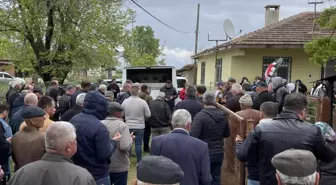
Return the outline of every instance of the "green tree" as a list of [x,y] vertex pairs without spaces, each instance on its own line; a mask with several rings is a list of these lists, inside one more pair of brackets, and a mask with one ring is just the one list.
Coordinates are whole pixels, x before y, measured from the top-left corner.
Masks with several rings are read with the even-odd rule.
[[335,58],[336,56],[336,38],[334,37],[333,37],[336,30],[336,7],[331,7],[324,10],[315,21],[316,25],[316,27],[323,30],[327,30],[332,31],[332,34],[324,35],[326,36],[321,36],[321,34],[317,34],[314,39],[306,44],[305,45],[305,50],[307,54],[309,54],[310,58],[309,60],[315,64],[319,65],[320,66],[326,64],[331,58]]
[[17,67],[24,71],[35,71],[46,83],[54,76],[58,77],[62,83],[69,72],[74,68],[84,68],[86,69],[104,66],[113,66],[117,64],[115,48],[119,46],[125,34],[125,28],[130,22],[133,12],[130,10],[122,10],[123,0],[0,0],[0,51],[6,51],[1,53],[3,58],[12,60]]
[[124,49],[124,54],[127,63],[131,66],[149,66],[166,65],[162,57],[163,56],[162,49],[160,45],[160,39],[155,38],[153,29],[149,26],[137,26],[129,32],[125,42],[123,45]]

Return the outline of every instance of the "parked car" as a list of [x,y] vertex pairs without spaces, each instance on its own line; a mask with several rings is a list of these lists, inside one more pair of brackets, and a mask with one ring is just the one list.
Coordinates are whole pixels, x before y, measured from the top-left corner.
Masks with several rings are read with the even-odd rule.
[[5,85],[9,84],[7,85],[11,84],[9,83],[15,80],[17,80],[21,82],[21,84],[25,84],[25,80],[24,79],[15,77],[6,72],[0,72],[0,84],[7,84]]

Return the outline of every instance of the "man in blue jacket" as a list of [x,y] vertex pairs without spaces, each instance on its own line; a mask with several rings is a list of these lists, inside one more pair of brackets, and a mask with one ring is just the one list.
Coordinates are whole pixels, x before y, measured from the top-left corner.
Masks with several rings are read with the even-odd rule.
[[183,109],[179,109],[174,112],[172,119],[172,125],[174,129],[172,133],[158,136],[152,139],[151,148],[151,155],[161,156],[161,155],[170,159],[179,165],[184,172],[184,176],[181,181],[179,185],[210,185],[212,181],[212,177],[210,171],[210,166],[209,153],[207,143],[200,140],[189,135],[189,131],[191,126],[191,115],[187,110]]
[[83,111],[72,118],[70,121],[76,128],[77,140],[78,151],[72,158],[75,164],[87,169],[95,179],[97,185],[110,185],[109,170],[110,158],[114,152],[117,146],[117,140],[120,140],[120,135],[118,132],[113,140],[110,140],[109,133],[107,129],[100,120],[104,120],[108,116],[107,108],[108,106],[106,98],[100,93],[97,91],[91,91],[86,94],[84,101]]

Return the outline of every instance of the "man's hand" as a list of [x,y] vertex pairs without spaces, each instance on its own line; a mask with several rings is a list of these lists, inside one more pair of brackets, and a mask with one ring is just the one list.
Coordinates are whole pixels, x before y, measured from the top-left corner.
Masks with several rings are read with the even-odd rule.
[[117,132],[114,137],[113,140],[118,141],[120,141],[121,137],[121,134],[118,132]]
[[136,136],[135,136],[133,131],[130,135],[132,139],[133,140],[134,140]]
[[238,135],[236,136],[236,140],[234,141],[238,142],[242,142],[243,140],[243,138]]
[[11,142],[12,137],[10,137],[6,139],[8,142]]
[[0,164],[0,180],[2,181],[5,175],[3,170]]

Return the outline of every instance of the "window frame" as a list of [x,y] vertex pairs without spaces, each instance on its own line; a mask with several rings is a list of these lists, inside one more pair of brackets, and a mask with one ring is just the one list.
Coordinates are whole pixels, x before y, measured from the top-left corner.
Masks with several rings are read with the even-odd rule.
[[222,67],[223,61],[222,63],[222,58],[217,58],[216,60],[215,67],[216,71],[215,72],[215,81],[217,82],[221,80],[222,78]]
[[202,63],[201,61],[201,77],[200,82],[203,86],[205,83],[205,72],[206,64],[204,60]]

